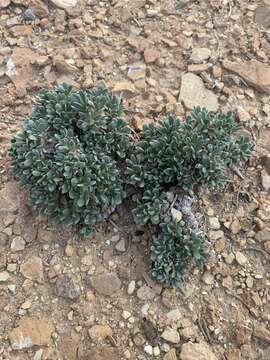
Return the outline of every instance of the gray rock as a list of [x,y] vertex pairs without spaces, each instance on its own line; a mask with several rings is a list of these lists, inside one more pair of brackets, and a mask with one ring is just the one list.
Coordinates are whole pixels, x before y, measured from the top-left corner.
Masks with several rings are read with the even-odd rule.
[[126,251],[126,244],[125,239],[122,239],[118,242],[117,243],[115,247],[116,250],[123,253],[124,252]]
[[266,5],[262,4],[263,5],[258,6],[255,11],[255,18],[254,18],[256,23],[263,26],[267,28],[270,27],[270,7]]
[[166,341],[176,344],[180,342],[180,336],[177,330],[168,327],[168,328],[165,329],[161,335],[162,338]]
[[64,298],[73,300],[79,297],[81,293],[81,290],[79,285],[75,283],[73,279],[70,277],[66,275],[65,275],[58,278],[55,285],[55,291],[56,295]]
[[144,285],[138,289],[137,293],[137,297],[141,300],[145,300],[145,301],[149,300],[153,300],[155,296],[155,292],[148,286],[146,285]]
[[100,294],[108,296],[111,296],[119,290],[121,286],[121,281],[116,274],[112,273],[102,273],[104,274],[100,274],[92,276],[90,280],[91,286]]
[[36,18],[36,16],[33,10],[29,8],[30,9],[25,10],[24,14],[23,15],[24,19],[30,21],[34,21]]
[[0,273],[0,283],[2,282],[6,282],[9,278],[10,277],[8,272],[7,271],[3,271],[1,272]]
[[179,100],[183,102],[186,108],[190,110],[197,106],[204,107],[209,111],[217,112],[219,106],[218,99],[216,95],[212,92],[205,88],[204,84],[200,77],[191,73],[187,73],[182,76],[182,79],[180,93]]
[[211,50],[207,48],[193,48],[190,59],[192,62],[197,64],[201,63],[206,60],[210,58],[211,56]]
[[12,240],[11,247],[11,251],[15,252],[24,250],[26,242],[25,241],[21,236],[17,236]]

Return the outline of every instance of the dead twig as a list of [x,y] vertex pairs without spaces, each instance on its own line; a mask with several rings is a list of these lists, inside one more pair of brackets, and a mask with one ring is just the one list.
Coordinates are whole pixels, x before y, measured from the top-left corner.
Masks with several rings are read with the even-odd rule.
[[269,254],[265,251],[262,249],[254,247],[248,247],[243,249],[245,251],[255,251],[260,253],[264,255],[269,262]]
[[231,168],[231,170],[235,172],[235,173],[239,178],[244,179],[245,177],[244,176],[238,168],[234,165],[232,165]]
[[251,316],[252,315],[254,317],[256,317],[252,311],[247,303],[239,296],[228,291],[226,291],[226,294],[231,296],[232,297],[236,299],[244,305],[249,312]]

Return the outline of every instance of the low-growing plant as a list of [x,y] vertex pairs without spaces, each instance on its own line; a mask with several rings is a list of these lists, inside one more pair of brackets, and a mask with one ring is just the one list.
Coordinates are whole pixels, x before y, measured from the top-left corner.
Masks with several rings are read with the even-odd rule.
[[65,84],[55,89],[41,92],[32,112],[23,124],[23,130],[13,138],[10,152],[15,172],[19,179],[19,183],[29,191],[32,205],[42,211],[52,219],[54,223],[62,223],[66,227],[74,225],[78,227],[81,235],[86,236],[94,232],[97,224],[110,216],[115,209],[126,198],[125,185],[135,186],[136,195],[135,220],[138,224],[151,227],[151,232],[155,234],[151,246],[152,274],[158,281],[178,287],[193,262],[201,267],[207,253],[203,236],[199,230],[197,221],[192,211],[193,198],[184,194],[195,192],[200,184],[216,189],[223,185],[227,178],[228,169],[237,162],[245,161],[251,153],[251,145],[248,140],[237,135],[239,124],[235,121],[232,113],[215,114],[196,107],[184,123],[174,116],[168,116],[157,125],[152,124],[145,126],[139,136],[139,140],[131,143],[129,126],[122,118],[122,107],[120,99],[101,87],[90,90],[75,90]]
[[88,235],[93,231],[96,224],[107,217],[123,200],[125,196],[119,162],[125,156],[129,146],[129,126],[121,119],[122,111],[120,100],[105,89],[100,87],[89,91],[73,90],[70,86],[64,85],[54,90],[45,90],[38,96],[36,105],[32,113],[24,122],[22,132],[18,133],[12,141],[11,153],[15,170],[20,180],[20,184],[29,190],[32,204],[40,209],[56,223],[62,223],[66,226],[79,225],[81,235]]
[[193,262],[201,268],[207,255],[207,252],[203,235],[199,232],[195,232],[186,228],[184,223],[179,223],[172,221],[168,223],[160,224],[159,233],[153,240],[151,248],[151,257],[153,269],[152,274],[159,282],[168,284],[174,287],[178,287],[183,280],[188,270]]
[[227,178],[226,173],[231,166],[239,161],[245,161],[251,153],[251,145],[247,138],[237,136],[237,131],[242,127],[235,120],[232,112],[215,114],[199,107],[190,114],[185,122],[181,122],[178,118],[170,116],[159,122],[158,127],[153,124],[145,125],[140,136],[141,140],[135,143],[133,152],[127,162],[127,176],[130,183],[143,189],[179,187],[187,191],[193,190],[197,185],[206,185],[212,188],[216,189],[223,185]]

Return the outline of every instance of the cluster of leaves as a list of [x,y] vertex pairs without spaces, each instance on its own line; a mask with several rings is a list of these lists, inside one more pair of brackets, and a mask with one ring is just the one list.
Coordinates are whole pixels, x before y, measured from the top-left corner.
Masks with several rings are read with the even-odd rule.
[[152,274],[159,282],[168,284],[174,287],[179,286],[183,279],[192,262],[195,261],[197,266],[202,267],[204,261],[207,255],[207,251],[206,249],[203,235],[198,232],[193,232],[186,228],[184,224],[171,221],[171,222],[160,224],[159,229],[160,230],[158,236],[154,237],[151,248],[151,257],[153,269]]
[[11,153],[16,174],[20,177],[20,184],[29,190],[32,203],[35,207],[38,207],[56,223],[62,223],[66,226],[78,225],[82,235],[88,235],[93,231],[96,223],[106,218],[125,197],[119,165],[120,160],[125,157],[129,146],[129,129],[126,123],[121,119],[122,107],[119,99],[102,87],[87,91],[77,91],[66,85],[63,85],[53,90],[43,91],[39,96],[34,110],[24,123],[22,132],[18,133],[12,141]]
[[194,190],[200,185],[204,185],[216,190],[223,185],[227,179],[227,171],[234,163],[245,161],[250,155],[252,147],[247,138],[239,137],[237,132],[241,127],[234,119],[233,112],[216,114],[212,113],[203,108],[195,108],[185,122],[181,122],[177,117],[169,116],[160,122],[158,126],[151,124],[144,127],[139,141],[134,144],[132,154],[127,161],[127,175],[129,183],[142,189],[142,194],[137,201],[137,206],[134,210],[135,220],[138,224],[158,225],[157,230],[159,235],[155,238],[151,249],[153,264],[153,276],[162,282],[166,282],[174,286],[180,282],[191,262],[195,259],[197,263],[201,263],[206,256],[206,252],[203,243],[203,236],[198,233],[197,229],[184,232],[180,225],[175,223],[168,212],[170,205],[165,193],[169,189],[180,189],[189,192]]
[[193,190],[196,185],[206,185],[217,190],[226,180],[226,170],[239,161],[245,161],[251,153],[251,146],[247,138],[237,136],[236,133],[241,127],[234,119],[233,113],[217,114],[212,113],[203,108],[197,107],[183,123],[177,117],[170,116],[161,121],[158,126],[151,124],[144,126],[141,136],[141,140],[134,144],[134,152],[128,161],[127,174],[131,184],[146,189],[152,188],[161,189],[172,187],[180,187],[187,191]]
[[204,185],[214,188],[220,187],[226,180],[226,170],[239,161],[246,161],[251,151],[251,146],[247,139],[237,136],[238,125],[234,120],[232,113],[220,114],[209,113],[206,109],[196,108],[184,123],[172,116],[168,116],[156,126],[152,124],[145,126],[140,135],[140,140],[130,145],[130,130],[126,122],[122,120],[122,110],[121,101],[107,90],[101,87],[90,90],[74,90],[69,86],[63,85],[55,89],[43,91],[39,96],[34,110],[23,124],[23,130],[12,139],[11,154],[15,171],[19,178],[20,184],[28,189],[33,206],[39,208],[56,223],[63,223],[66,227],[74,225],[79,227],[81,235],[86,236],[94,231],[97,223],[109,216],[125,197],[124,184],[132,184],[137,190],[137,205],[134,211],[135,219],[138,224],[151,226],[156,234],[152,242],[151,253],[153,268],[153,275],[158,281],[178,286],[192,262],[201,265],[206,255],[203,235],[196,229],[190,229],[182,222],[176,222],[171,213],[173,200],[167,195],[179,191],[192,191],[199,185]]

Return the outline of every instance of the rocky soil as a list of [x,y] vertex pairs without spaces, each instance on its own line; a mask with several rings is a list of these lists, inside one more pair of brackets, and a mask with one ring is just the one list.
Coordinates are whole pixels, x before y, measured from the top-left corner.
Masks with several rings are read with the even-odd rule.
[[[270,295],[269,291],[270,217],[270,1],[240,0],[178,0],[113,0],[109,1],[83,0],[0,0],[0,165],[0,359],[100,360],[145,359],[180,360],[266,360],[270,358]],[[52,227],[46,219],[29,208],[26,194],[15,185],[8,156],[9,142],[31,109],[35,96],[40,89],[53,86],[64,81],[78,87],[86,88],[102,83],[123,97],[127,118],[137,132],[143,124],[155,121],[167,111],[182,116],[195,105],[204,105],[210,110],[235,110],[239,121],[245,125],[244,133],[256,144],[256,149],[246,168],[231,173],[231,181],[221,193],[202,192],[199,197],[197,212],[210,243],[211,255],[202,273],[193,269],[180,291],[160,286],[149,277],[148,234],[136,228],[125,210],[119,209],[113,218],[95,238],[77,242],[73,233]]]

